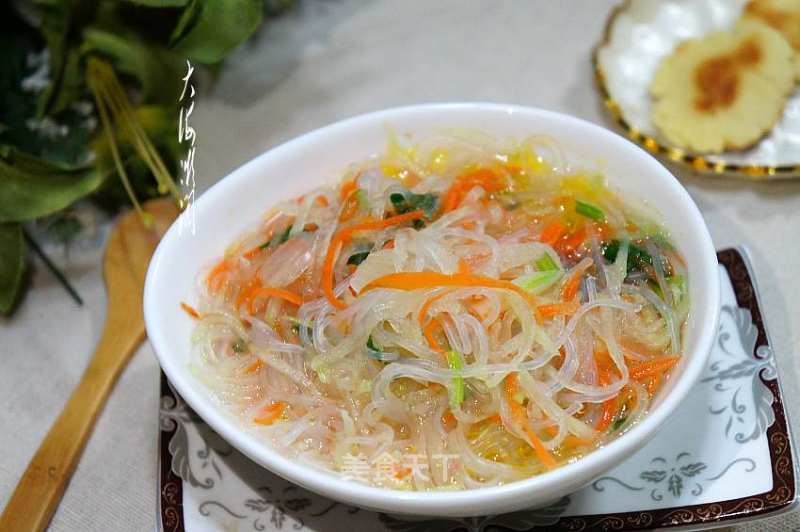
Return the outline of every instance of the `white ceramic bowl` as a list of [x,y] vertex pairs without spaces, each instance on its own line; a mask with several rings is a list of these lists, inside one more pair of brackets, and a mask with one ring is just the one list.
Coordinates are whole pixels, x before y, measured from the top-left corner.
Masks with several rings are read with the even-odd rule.
[[[500,513],[547,503],[578,489],[628,457],[651,439],[691,389],[705,365],[717,327],[719,308],[719,279],[714,247],[700,212],[682,185],[654,158],[625,139],[605,129],[572,117],[531,108],[494,104],[468,103],[424,105],[391,109],[348,119],[312,132],[281,145],[244,164],[203,194],[194,204],[197,226],[195,237],[175,223],[162,240],[150,264],[145,286],[144,309],[148,336],[170,381],[191,407],[227,441],[262,466],[295,483],[336,500],[376,510],[423,515],[469,516]],[[477,129],[502,138],[521,138],[534,134],[546,134],[557,140],[572,161],[583,167],[604,171],[611,185],[632,199],[641,199],[656,207],[688,264],[692,309],[684,334],[685,355],[648,414],[640,423],[616,440],[580,460],[534,478],[497,487],[449,492],[402,492],[367,486],[284,457],[245,430],[241,423],[216,403],[206,388],[187,371],[193,322],[179,307],[179,301],[194,301],[198,270],[220,256],[228,243],[255,223],[273,203],[300,195],[320,182],[333,180],[351,163],[381,152],[385,146],[387,123],[400,134],[423,138],[446,127]]]

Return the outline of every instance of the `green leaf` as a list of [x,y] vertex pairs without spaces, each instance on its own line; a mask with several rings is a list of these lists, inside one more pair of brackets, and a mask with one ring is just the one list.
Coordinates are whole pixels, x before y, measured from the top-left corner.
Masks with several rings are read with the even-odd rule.
[[22,229],[20,224],[12,223],[0,224],[0,312],[5,313],[9,312],[13,305],[21,282],[24,269],[24,253]]
[[154,7],[158,8],[163,7],[181,7],[186,5],[190,0],[125,0],[128,2],[139,5],[150,7]]
[[0,222],[19,221],[29,220],[57,212],[97,189],[103,181],[102,176],[94,167],[72,167],[65,165],[57,165],[14,151],[7,147],[0,147]]
[[231,50],[246,40],[261,24],[263,16],[263,0],[192,0],[184,11],[170,39],[170,43],[175,51],[186,56],[191,60],[210,64],[217,63]]
[[142,90],[142,101],[175,104],[180,96],[186,69],[184,59],[179,55],[148,43],[135,34],[129,33],[121,34],[90,27],[83,31],[84,41],[82,51],[99,53],[109,58],[119,72],[134,77],[139,83]]

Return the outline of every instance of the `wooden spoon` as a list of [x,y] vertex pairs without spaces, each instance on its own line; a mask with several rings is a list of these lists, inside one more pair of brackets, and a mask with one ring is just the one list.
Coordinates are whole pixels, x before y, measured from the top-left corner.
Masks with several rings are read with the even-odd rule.
[[143,287],[148,264],[160,238],[179,213],[172,200],[165,198],[146,202],[143,208],[153,216],[154,225],[152,229],[145,228],[139,215],[132,211],[122,216],[109,237],[103,263],[105,282],[108,294],[108,308],[104,328],[95,352],[80,382],[29,464],[0,518],[0,530],[17,532],[43,530],[47,527],[69,481],[97,418],[116,380],[136,349],[146,336],[143,315]]

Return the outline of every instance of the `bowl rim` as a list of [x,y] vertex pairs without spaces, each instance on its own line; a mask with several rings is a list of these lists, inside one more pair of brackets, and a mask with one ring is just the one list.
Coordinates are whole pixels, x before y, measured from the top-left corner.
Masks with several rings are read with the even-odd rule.
[[[707,308],[698,309],[702,314],[698,328],[696,348],[671,392],[645,417],[618,438],[581,458],[540,475],[498,486],[448,491],[405,491],[376,487],[345,479],[334,472],[284,456],[266,442],[247,432],[238,420],[221,408],[178,359],[168,355],[167,328],[158,322],[161,314],[157,292],[158,272],[168,250],[178,238],[180,217],[164,235],[153,256],[148,269],[144,292],[144,313],[147,332],[159,362],[177,392],[213,429],[240,451],[267,469],[291,482],[334,499],[366,507],[401,513],[434,514],[454,504],[481,506],[489,501],[520,500],[526,494],[545,492],[569,484],[578,487],[586,482],[580,479],[582,469],[606,470],[620,462],[619,456],[630,455],[656,434],[658,429],[671,415],[696,383],[710,353],[719,318],[720,283],[710,282],[704,289],[709,294]],[[418,112],[469,111],[502,113],[563,122],[596,135],[615,138],[623,155],[640,159],[642,164],[650,167],[651,173],[681,197],[692,218],[686,223],[692,228],[700,248],[704,249],[700,266],[709,280],[718,278],[716,253],[707,227],[697,206],[677,179],[651,155],[616,133],[593,123],[566,114],[518,105],[480,102],[455,102],[422,104],[396,107],[359,115],[330,124],[301,135],[268,150],[234,169],[197,198],[196,203],[211,201],[213,197],[248,180],[248,169],[260,166],[265,161],[317,138],[378,121],[384,122]]]

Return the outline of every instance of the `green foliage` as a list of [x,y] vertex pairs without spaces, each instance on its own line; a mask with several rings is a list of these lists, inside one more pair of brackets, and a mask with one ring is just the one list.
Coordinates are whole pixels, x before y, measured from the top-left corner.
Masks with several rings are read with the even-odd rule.
[[69,167],[64,165],[58,165],[17,152],[8,147],[0,147],[0,222],[16,222],[30,220],[55,213],[67,207],[77,200],[96,190],[102,182],[102,175],[92,166]]
[[170,39],[175,51],[197,62],[211,64],[219,62],[227,53],[240,44],[261,24],[264,9],[263,0],[191,0],[187,8],[182,15]]
[[[19,0],[0,4],[0,311],[7,312],[12,306],[20,286],[25,262],[20,223],[47,216],[55,238],[66,242],[81,228],[77,219],[63,213],[76,201],[89,196],[111,209],[130,204],[111,156],[108,137],[99,127],[94,98],[87,85],[87,61],[96,55],[109,62],[124,86],[124,91],[147,138],[164,162],[167,171],[175,175],[179,161],[185,154],[177,139],[178,101],[188,60],[208,65],[219,63],[227,53],[247,39],[261,23],[265,12],[270,15],[287,7],[291,0]],[[152,176],[153,166],[145,163],[129,135],[115,124],[113,137],[135,196],[144,199],[162,194]]]
[[20,224],[15,223],[0,224],[0,312],[8,313],[13,306],[22,278],[24,267],[24,254],[22,229]]

